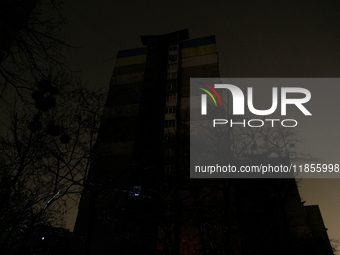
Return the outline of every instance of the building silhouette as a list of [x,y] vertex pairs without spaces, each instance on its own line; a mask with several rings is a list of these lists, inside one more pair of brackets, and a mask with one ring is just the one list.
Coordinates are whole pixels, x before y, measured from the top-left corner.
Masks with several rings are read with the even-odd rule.
[[[161,35],[141,36],[143,48],[119,51],[117,57],[90,171],[80,203],[75,229],[75,233],[84,237],[86,244],[84,248],[87,254],[332,254],[332,252],[319,210],[315,207],[304,207],[294,179],[243,180],[189,180],[189,117],[190,77],[219,77],[218,58],[215,37],[211,36],[190,40],[188,30],[182,30],[177,32]],[[259,159],[248,159],[247,164],[251,165],[254,160],[269,161],[273,164],[289,163],[289,158],[277,158]]]

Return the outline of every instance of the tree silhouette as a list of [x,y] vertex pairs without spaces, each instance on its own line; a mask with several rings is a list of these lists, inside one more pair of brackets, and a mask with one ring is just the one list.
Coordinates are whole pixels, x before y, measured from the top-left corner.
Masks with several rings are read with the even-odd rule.
[[[33,99],[22,108],[15,105],[8,107],[8,115],[11,121],[6,130],[0,138],[1,158],[0,162],[1,166],[0,181],[0,208],[1,218],[0,222],[1,248],[7,252],[25,249],[24,246],[18,247],[23,240],[28,240],[35,226],[43,223],[51,225],[62,224],[63,213],[67,210],[66,204],[70,199],[74,200],[81,190],[88,171],[99,125],[101,112],[104,102],[103,94],[99,92],[89,91],[79,84],[73,85],[72,80],[65,80],[63,84],[48,80],[42,80],[37,85],[32,95]],[[35,96],[40,93],[39,97]]]
[[70,47],[64,40],[60,33],[62,26],[67,22],[60,12],[61,6],[61,1],[57,0],[44,1],[32,0],[25,1],[19,0],[14,1],[6,0],[1,2],[0,7],[0,79],[0,95],[2,101],[6,101],[8,97],[14,92],[20,96],[21,100],[25,101],[25,96],[30,93],[37,82],[52,69],[57,69],[62,70],[67,68],[65,57],[62,53],[62,49]]

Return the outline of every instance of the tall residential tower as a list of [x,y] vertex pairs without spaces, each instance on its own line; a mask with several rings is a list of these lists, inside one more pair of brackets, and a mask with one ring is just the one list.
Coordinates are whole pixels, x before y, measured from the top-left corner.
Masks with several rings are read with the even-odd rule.
[[[301,201],[294,179],[248,180],[229,180],[225,179],[203,180],[189,178],[189,135],[190,77],[219,77],[218,57],[214,35],[196,39],[189,39],[188,29],[162,35],[141,36],[143,48],[119,51],[114,70],[90,171],[80,203],[75,232],[85,237],[87,254],[238,254],[332,254],[328,238],[319,211],[317,207],[304,207]],[[271,164],[280,164],[284,161],[289,162],[288,158],[270,158]]]
[[[189,97],[190,77],[198,76],[203,77],[219,77],[218,56],[214,36],[189,40],[188,30],[182,30],[177,32],[161,35],[140,36],[144,47],[135,49],[119,51],[111,81],[107,102],[103,113],[101,126],[97,141],[97,146],[90,172],[87,189],[83,192],[76,224],[74,231],[91,239],[93,254],[108,254],[119,246],[123,254],[129,254],[133,250],[140,250],[153,255],[156,249],[159,227],[154,220],[164,208],[156,201],[165,191],[169,178],[173,179],[179,167],[179,151],[181,146],[176,138],[178,130],[187,117],[189,104]],[[125,236],[130,236],[126,243],[122,244]],[[145,214],[153,217],[144,217]]]

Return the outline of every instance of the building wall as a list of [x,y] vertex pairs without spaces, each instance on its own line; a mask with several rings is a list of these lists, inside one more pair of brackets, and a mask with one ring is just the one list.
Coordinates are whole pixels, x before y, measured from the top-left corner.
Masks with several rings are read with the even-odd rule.
[[[101,209],[110,207],[107,203],[109,197],[114,201],[111,206],[118,203],[122,207],[127,207],[125,215],[117,211],[113,214],[119,224],[103,224],[96,220],[92,240],[93,253],[98,252],[97,246],[102,246],[108,242],[108,236],[120,236],[121,243],[113,242],[104,249],[101,254],[111,254],[112,250],[107,247],[121,247],[121,254],[129,254],[130,249],[146,250],[151,249],[155,252],[157,240],[158,227],[154,220],[149,217],[140,217],[136,214],[155,214],[157,210],[154,205],[148,204],[146,197],[157,196],[149,191],[161,189],[160,182],[155,186],[155,180],[160,180],[167,174],[171,174],[178,168],[176,159],[170,155],[177,147],[171,139],[164,143],[164,137],[170,134],[175,134],[178,127],[177,117],[181,110],[181,103],[187,107],[189,100],[187,90],[192,76],[211,77],[218,76],[218,60],[214,36],[181,42],[183,32],[166,35],[144,37],[143,42],[147,47],[129,50],[123,50],[118,53],[106,105],[103,112],[102,121],[88,181],[97,186],[111,185],[110,180],[114,181],[114,189],[120,192],[106,193],[102,199],[96,197],[96,205],[102,204]],[[83,194],[80,205],[75,231],[86,237],[91,208],[95,205],[91,203],[92,196],[90,191]],[[142,242],[135,247],[130,247],[122,236],[130,234],[132,224],[134,216],[137,224],[144,234],[137,233],[136,242]],[[141,194],[131,194],[130,187],[142,187]],[[114,233],[119,229],[123,229],[124,221],[126,229],[119,233]],[[146,211],[140,208],[148,206]],[[101,213],[96,211],[96,217]],[[170,153],[167,157],[163,153]]]
[[[316,213],[312,209],[305,211],[294,180],[190,180],[188,168],[189,142],[188,144],[189,120],[188,109],[190,105],[190,77],[219,77],[218,55],[214,36],[188,40],[188,31],[184,30],[169,34],[157,36],[142,36],[142,42],[145,47],[118,52],[109,91],[86,188],[81,198],[75,232],[87,238],[92,232],[91,254],[165,254],[167,250],[177,254],[202,254],[202,250],[224,254],[286,254],[294,248],[294,254],[314,254],[305,246],[312,247],[313,239],[310,233],[317,233],[322,227],[315,218]],[[288,163],[286,158],[271,159],[273,164]],[[323,232],[319,236],[325,237]]]

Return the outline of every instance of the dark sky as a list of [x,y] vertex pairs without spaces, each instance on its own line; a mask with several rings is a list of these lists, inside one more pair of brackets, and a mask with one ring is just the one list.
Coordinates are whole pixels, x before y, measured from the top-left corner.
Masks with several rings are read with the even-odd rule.
[[[191,39],[212,35],[216,36],[217,48],[219,55],[221,77],[340,77],[340,24],[339,19],[340,1],[260,1],[202,1],[138,1],[134,0],[118,1],[100,0],[96,1],[82,0],[67,0],[63,8],[63,13],[67,16],[69,25],[65,27],[64,32],[70,44],[83,47],[68,54],[72,69],[82,71],[82,78],[94,87],[108,88],[118,50],[141,47],[140,35],[162,34],[188,28]],[[339,163],[340,141],[339,131],[340,119],[338,115],[340,86],[324,89],[320,83],[320,92],[312,94],[313,108],[319,117],[315,117],[310,127],[301,134],[302,141],[301,150],[321,159],[321,163]],[[330,238],[340,239],[340,179],[306,179],[300,183],[301,195],[307,204],[319,204]]]

